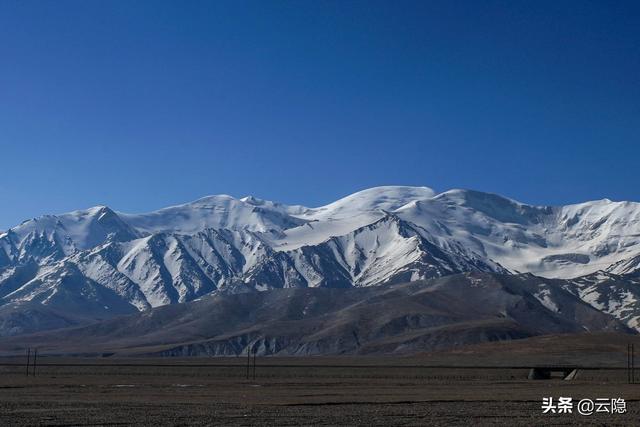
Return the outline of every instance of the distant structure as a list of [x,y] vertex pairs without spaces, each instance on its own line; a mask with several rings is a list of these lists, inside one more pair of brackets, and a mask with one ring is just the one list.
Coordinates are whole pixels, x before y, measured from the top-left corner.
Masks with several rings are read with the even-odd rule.
[[577,378],[579,368],[575,367],[535,367],[530,369],[528,376],[528,379],[532,380],[536,380],[551,379],[554,373],[560,373],[563,380],[573,380]]

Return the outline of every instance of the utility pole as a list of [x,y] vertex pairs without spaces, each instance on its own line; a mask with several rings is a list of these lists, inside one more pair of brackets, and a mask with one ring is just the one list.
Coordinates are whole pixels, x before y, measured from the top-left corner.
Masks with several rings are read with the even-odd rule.
[[627,349],[627,362],[628,384],[635,384],[635,363],[634,344],[629,342]]
[[33,369],[33,375],[35,378],[36,374],[37,358],[37,348],[35,348],[34,351]]
[[256,377],[256,362],[257,350],[255,347],[253,350],[253,377],[254,381]]
[[28,348],[27,351],[26,369],[26,375],[28,378],[29,374],[30,356],[30,348]]
[[246,377],[247,381],[249,379],[250,369],[250,359],[251,347],[247,346],[247,360],[246,373]]

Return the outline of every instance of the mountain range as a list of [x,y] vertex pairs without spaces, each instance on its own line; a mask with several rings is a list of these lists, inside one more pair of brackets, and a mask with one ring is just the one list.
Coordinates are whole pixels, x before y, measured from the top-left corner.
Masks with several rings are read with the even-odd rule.
[[437,350],[489,341],[499,341],[562,333],[609,332],[631,333],[630,329],[617,319],[596,309],[562,287],[562,282],[547,281],[531,275],[509,275],[485,273],[463,273],[440,278],[390,285],[343,288],[291,288],[229,294],[210,294],[192,302],[168,305],[135,314],[86,325],[0,339],[0,350],[5,353],[22,354],[25,347],[38,347],[40,353],[90,356],[101,355],[190,356],[232,356],[254,351],[261,355],[298,356],[356,354],[362,355],[415,353],[426,350]]
[[[527,283],[526,292],[549,312],[537,317],[558,316],[559,308],[580,303],[608,319],[592,323],[583,317],[563,321],[567,331],[608,327],[640,329],[639,291],[640,277],[640,203],[601,200],[559,207],[527,205],[493,194],[467,190],[454,190],[438,193],[426,187],[373,187],[318,208],[286,205],[250,197],[212,196],[145,214],[126,214],[101,206],[65,214],[39,216],[0,233],[0,336],[12,336],[68,327],[90,327],[96,321],[120,322],[150,313],[165,313],[187,309],[213,311],[213,302],[242,306],[238,310],[252,313],[251,300],[258,306],[263,298],[310,295],[340,295],[340,299],[366,301],[420,284],[430,290],[440,280],[455,278],[467,284],[471,273],[483,284],[517,279]],[[532,323],[518,321],[518,334],[533,335]],[[451,312],[468,306],[461,294],[452,299]],[[345,301],[334,302],[323,309],[331,314]],[[504,311],[500,304],[486,308],[497,316]],[[292,355],[313,352],[285,346]],[[381,349],[380,337],[363,341]],[[304,321],[317,329],[329,324]],[[236,325],[217,334],[238,332]],[[262,325],[276,320],[264,317]],[[273,305],[281,310],[283,301]],[[236,302],[246,297],[245,305]],[[221,336],[206,336],[209,341]],[[444,304],[437,309],[446,313]],[[293,290],[272,292],[281,288]]]

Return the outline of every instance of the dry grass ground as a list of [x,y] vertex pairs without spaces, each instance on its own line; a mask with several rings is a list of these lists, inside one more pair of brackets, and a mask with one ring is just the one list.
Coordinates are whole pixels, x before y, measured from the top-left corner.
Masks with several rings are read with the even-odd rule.
[[[246,358],[78,358],[40,357],[36,377],[25,375],[24,356],[0,358],[0,426],[45,425],[381,425],[506,425],[636,425],[640,419],[640,384],[627,384],[626,359],[627,344],[633,342],[640,353],[640,337],[618,334],[582,334],[538,337],[524,340],[490,343],[410,357],[355,357],[257,358],[256,379],[246,379]],[[589,416],[541,413],[542,397],[581,399],[624,398],[627,403],[627,414],[600,414]],[[582,370],[575,381],[550,380],[527,381],[528,367],[537,365],[575,365],[601,368],[596,370]]]
[[[366,425],[553,425],[578,424],[635,425],[640,419],[640,385],[628,385],[625,371],[612,369],[582,372],[577,381],[531,381],[526,379],[527,369],[493,368],[438,368],[419,366],[426,359],[372,358],[341,358],[257,359],[256,379],[246,380],[245,359],[69,359],[41,358],[37,377],[26,377],[24,365],[5,365],[0,367],[0,425]],[[543,415],[540,406],[544,396],[569,396],[575,398],[621,397],[626,399],[628,412],[623,415],[600,414],[588,417],[576,415]],[[20,358],[1,360],[6,364],[21,363]],[[45,366],[54,363],[72,364],[68,366]]]

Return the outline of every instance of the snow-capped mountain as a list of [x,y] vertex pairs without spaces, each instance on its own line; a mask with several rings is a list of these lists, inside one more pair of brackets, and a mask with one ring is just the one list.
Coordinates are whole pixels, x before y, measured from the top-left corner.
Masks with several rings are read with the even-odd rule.
[[[212,196],[145,214],[124,214],[102,206],[60,215],[49,215],[29,220],[0,234],[0,296],[2,304],[39,304],[60,310],[72,309],[94,318],[103,318],[174,303],[190,301],[213,292],[231,293],[285,287],[363,287],[433,278],[469,271],[501,273],[532,273],[541,277],[567,279],[590,275],[591,279],[570,280],[576,295],[637,327],[637,318],[626,309],[613,308],[609,290],[594,296],[591,288],[606,280],[593,279],[608,274],[628,283],[627,276],[640,269],[640,204],[605,200],[559,207],[530,206],[497,195],[466,190],[454,190],[438,193],[426,187],[378,187],[362,191],[321,207],[290,206],[251,197]],[[619,298],[623,307],[635,307],[635,291]]]

